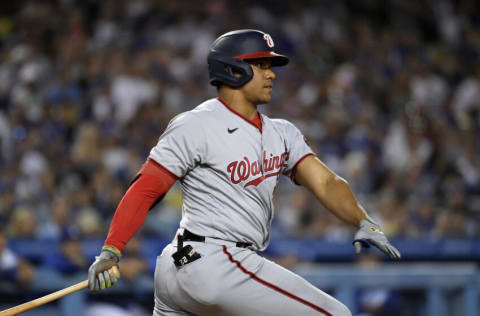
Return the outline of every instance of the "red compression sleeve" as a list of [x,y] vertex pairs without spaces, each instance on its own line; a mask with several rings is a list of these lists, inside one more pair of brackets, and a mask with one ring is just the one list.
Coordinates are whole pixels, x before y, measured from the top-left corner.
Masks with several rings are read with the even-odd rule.
[[142,167],[138,174],[141,175],[129,188],[120,202],[117,208],[111,224],[107,238],[105,242],[105,246],[113,246],[121,252],[126,244],[142,225],[150,208],[162,195],[166,193],[178,178],[178,177],[153,160],[149,158]]

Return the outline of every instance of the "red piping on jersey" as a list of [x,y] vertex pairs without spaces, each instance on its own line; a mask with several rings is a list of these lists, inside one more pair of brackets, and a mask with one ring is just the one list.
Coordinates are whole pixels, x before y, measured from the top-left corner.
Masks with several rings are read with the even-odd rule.
[[269,282],[262,279],[257,276],[252,272],[248,271],[238,260],[233,259],[232,254],[228,252],[227,248],[223,245],[222,247],[223,251],[227,256],[230,262],[234,263],[242,272],[250,276],[254,280],[261,284],[266,286],[288,297],[312,308],[313,309],[322,313],[326,316],[333,316],[333,315],[321,307],[312,303],[293,294]]
[[[247,122],[252,125],[260,131],[261,134],[262,132],[262,122],[260,118],[260,115],[257,111],[257,114],[258,116],[252,120],[250,120],[229,106],[221,97],[217,97],[217,101],[218,100],[230,111],[236,115],[240,117]],[[258,123],[258,124],[255,123],[259,122]]]
[[297,161],[293,168],[290,176],[292,181],[296,184],[298,185],[298,184],[295,180],[295,176],[297,167],[299,164],[301,162],[306,158],[311,155],[313,156],[315,154],[311,153],[309,153],[305,155]]

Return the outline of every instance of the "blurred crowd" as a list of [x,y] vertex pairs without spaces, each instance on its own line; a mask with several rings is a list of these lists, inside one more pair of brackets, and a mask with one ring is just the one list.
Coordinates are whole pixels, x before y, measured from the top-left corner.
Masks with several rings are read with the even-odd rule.
[[[0,239],[48,239],[53,241],[103,239],[118,202],[170,119],[180,112],[189,110],[217,92],[208,83],[206,57],[210,43],[222,33],[239,28],[261,29],[271,34],[277,51],[292,57],[288,67],[274,69],[277,75],[271,104],[260,107],[260,111],[272,117],[286,118],[298,126],[322,161],[348,181],[361,202],[391,237],[427,239],[480,237],[480,5],[473,0],[387,1],[373,0],[351,1],[304,1],[304,6],[290,1],[220,1],[119,0],[93,1],[58,0],[54,1],[20,1],[1,5],[0,32]],[[283,178],[277,196],[273,235],[306,236],[344,241],[350,240],[353,230],[333,217],[307,192]],[[139,236],[172,238],[180,217],[182,196],[176,185],[161,204],[152,210]],[[76,257],[76,246],[66,245],[59,250],[68,263],[52,257],[47,263],[65,270],[86,269],[88,259]],[[23,264],[0,243],[1,265]],[[28,278],[30,272],[27,266],[20,278]]]
[[[208,85],[206,58],[209,46],[218,35],[234,29],[247,28],[261,29],[273,35],[276,51],[291,56],[291,64],[275,70],[277,76],[271,104],[260,107],[261,113],[290,120],[304,133],[315,152],[329,167],[348,181],[360,201],[391,237],[422,241],[449,238],[480,238],[480,5],[474,0],[435,0],[407,1],[399,0],[301,1],[273,0],[257,1],[83,0],[31,1],[3,2],[0,7],[0,285],[5,294],[11,281],[18,286],[52,283],[57,276],[72,278],[79,273],[85,273],[92,258],[82,252],[82,241],[103,240],[116,207],[126,189],[171,118],[216,95],[215,89]],[[321,206],[307,191],[282,178],[276,197],[276,213],[272,236],[304,236],[343,242],[351,241],[353,229],[342,223]],[[123,281],[150,289],[154,263],[142,250],[142,237],[172,239],[180,218],[182,200],[179,186],[175,185],[163,201],[151,211],[139,234],[127,246],[121,268]],[[22,257],[9,248],[9,240],[45,240],[56,244],[54,252],[45,254],[41,262]],[[365,294],[364,310],[378,316],[381,306]],[[62,306],[71,315],[82,314],[81,299]],[[285,258],[285,265],[295,264],[297,258]]]

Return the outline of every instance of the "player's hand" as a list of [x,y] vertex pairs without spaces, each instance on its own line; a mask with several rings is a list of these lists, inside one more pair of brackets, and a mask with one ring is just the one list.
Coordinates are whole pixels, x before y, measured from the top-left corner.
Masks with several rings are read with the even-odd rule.
[[117,281],[116,276],[112,273],[110,269],[115,266],[118,268],[118,263],[121,255],[119,251],[112,247],[108,246],[102,248],[100,255],[95,257],[96,260],[93,262],[88,271],[88,286],[90,290],[94,292],[108,288],[114,285]]
[[390,243],[378,224],[368,219],[365,219],[360,222],[360,227],[356,234],[355,233],[353,244],[355,248],[355,252],[358,254],[360,253],[363,247],[369,248],[371,244],[375,246],[383,252],[393,259],[399,259],[401,256],[400,252],[393,246]]

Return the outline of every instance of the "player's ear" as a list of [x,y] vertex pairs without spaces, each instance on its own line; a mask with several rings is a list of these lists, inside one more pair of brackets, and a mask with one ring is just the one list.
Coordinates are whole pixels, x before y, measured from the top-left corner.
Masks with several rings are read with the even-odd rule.
[[233,75],[238,78],[239,78],[243,75],[241,73],[235,70],[232,70]]

